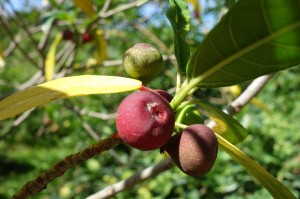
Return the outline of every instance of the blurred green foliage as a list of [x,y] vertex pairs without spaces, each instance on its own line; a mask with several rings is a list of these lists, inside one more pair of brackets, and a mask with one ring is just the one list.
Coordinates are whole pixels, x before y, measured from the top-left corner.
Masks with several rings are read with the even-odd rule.
[[[103,120],[83,114],[79,114],[74,111],[74,107],[100,113],[115,113],[120,102],[128,93],[110,95],[98,95],[55,101],[34,110],[26,120],[17,127],[11,127],[15,118],[0,121],[0,198],[9,198],[27,181],[35,178],[43,171],[69,154],[77,152],[95,142],[82,123],[88,123],[100,138],[106,137],[116,131],[114,119]],[[300,125],[298,121],[300,117],[300,95],[299,91],[300,83],[300,67],[277,73],[258,97],[268,108],[269,112],[264,111],[250,103],[236,118],[246,127],[250,134],[238,147],[256,160],[300,197],[300,157],[299,153],[300,143]],[[173,168],[130,189],[117,194],[114,198],[154,198],[158,199],[171,198],[244,199],[271,198],[268,192],[259,185],[245,170],[221,150],[214,168],[208,175],[200,178],[193,178],[185,175],[178,168]],[[63,176],[50,183],[47,189],[33,197],[45,199],[77,199],[86,197],[111,184],[134,175],[136,172],[161,161],[164,157],[158,151],[144,152],[132,149],[125,145],[120,145],[112,151],[91,159],[70,170]],[[138,42],[150,43],[159,48],[152,38],[137,30],[135,26],[139,20],[145,20],[140,25],[159,38],[166,48],[161,50],[164,55],[173,55],[173,33],[170,25],[165,16],[167,8],[167,3],[162,1],[148,3],[138,8],[134,8],[118,13],[99,22],[98,28],[107,31],[108,55],[110,60],[121,59],[124,51]],[[37,70],[16,48],[10,55],[5,58],[6,66],[0,70],[0,95],[1,99],[17,91],[17,86],[24,83],[34,75]],[[88,21],[82,12],[72,6],[71,1],[64,1],[63,5],[50,6],[45,14],[40,10],[31,8],[29,12],[17,11],[23,19],[27,26],[35,25],[39,28],[46,14],[52,11],[60,11],[62,17],[68,13],[85,22],[79,25],[69,21],[65,25],[55,26],[49,40],[59,33],[66,29],[74,29],[78,31],[85,28]],[[166,70],[154,81],[150,83],[149,87],[167,90],[175,87],[176,69],[169,60],[165,62]],[[83,67],[74,71],[69,75],[93,74],[126,76],[121,65],[105,66],[100,65],[96,67],[87,68]],[[204,27],[206,22],[194,17],[192,21],[192,26],[188,36],[192,52],[205,34]],[[219,16],[222,8],[222,0],[217,3],[206,7],[199,13],[203,20],[207,15]],[[88,45],[79,49],[74,62],[83,65],[90,56],[94,46]],[[209,89],[206,93],[224,103],[215,104],[220,107],[225,107],[228,102],[226,97],[220,93],[219,89]],[[6,19],[13,36],[23,33],[14,22],[14,14]],[[9,46],[11,39],[2,27],[0,29],[1,45],[5,49]],[[33,49],[33,45],[27,37],[19,45],[25,49]],[[123,3],[129,3],[125,1],[112,1],[110,9],[116,8]],[[96,1],[98,12],[102,7],[104,1]],[[41,39],[42,33],[33,34],[37,39]],[[0,1],[2,5],[7,1]],[[45,46],[50,47],[51,42]],[[61,48],[66,44],[62,43]],[[28,54],[33,55],[27,50]]]

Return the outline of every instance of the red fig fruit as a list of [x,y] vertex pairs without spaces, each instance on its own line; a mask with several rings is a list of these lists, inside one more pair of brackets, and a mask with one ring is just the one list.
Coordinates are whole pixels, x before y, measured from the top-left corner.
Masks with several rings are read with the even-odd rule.
[[173,96],[167,92],[163,90],[158,89],[154,90],[163,97],[169,102],[171,102],[173,98]]
[[121,103],[117,111],[116,124],[119,133],[124,142],[133,147],[142,150],[152,150],[157,149],[163,146],[170,138],[172,134],[174,129],[175,119],[174,113],[168,102],[161,96],[157,93],[145,91],[140,91],[131,94],[124,99]]
[[63,39],[64,40],[72,40],[73,38],[73,32],[69,30],[65,30],[63,33],[63,37],[62,35]]
[[197,177],[198,176],[202,176],[209,172],[213,166],[217,156],[218,146],[218,142],[216,137],[213,131],[209,127],[199,124],[194,124],[184,129],[182,132],[175,135],[170,139],[166,145],[161,148],[162,151],[167,151],[173,160],[176,165],[185,173],[191,176]]
[[87,43],[93,41],[93,37],[90,33],[86,32],[81,35],[83,43]]

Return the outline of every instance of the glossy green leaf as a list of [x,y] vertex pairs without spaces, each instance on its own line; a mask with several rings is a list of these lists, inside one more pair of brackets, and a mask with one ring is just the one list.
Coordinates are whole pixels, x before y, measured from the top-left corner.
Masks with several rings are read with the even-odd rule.
[[175,119],[176,117],[176,122],[178,122],[186,125],[199,124],[203,124],[204,122],[204,120],[201,114],[197,108],[193,105],[189,105],[187,106],[186,106],[182,109],[180,111],[176,112]]
[[141,87],[142,83],[138,80],[128,78],[113,76],[81,75],[83,76],[75,76],[62,78],[47,82],[27,89],[16,93],[6,98],[0,102],[0,120],[15,116],[16,115],[30,109],[47,103],[53,100],[58,99],[68,98],[76,96],[88,95],[93,94],[100,94],[117,93],[135,90]]
[[201,44],[193,55],[187,67],[187,74],[190,81],[202,87],[214,87],[231,85],[255,78],[259,76],[271,73],[291,67],[300,65],[300,2],[297,0],[240,0],[221,20]]
[[246,129],[236,120],[232,117],[215,107],[206,102],[202,101],[197,102],[209,115],[209,116],[216,124],[213,128],[214,131],[223,137],[227,140],[234,144],[238,143],[242,141],[246,138],[248,134]]
[[220,147],[236,161],[241,165],[253,176],[264,186],[275,199],[296,199],[296,197],[290,191],[287,187],[286,187],[261,166],[248,156],[221,136],[217,134],[216,134],[218,141]]
[[173,28],[174,34],[175,55],[177,60],[178,64],[182,71],[186,71],[186,66],[190,57],[190,52],[188,44],[186,42],[186,35],[190,28],[190,13],[188,9],[187,4],[184,0],[169,0],[170,2],[170,7],[168,11],[167,12],[167,16],[171,23]]

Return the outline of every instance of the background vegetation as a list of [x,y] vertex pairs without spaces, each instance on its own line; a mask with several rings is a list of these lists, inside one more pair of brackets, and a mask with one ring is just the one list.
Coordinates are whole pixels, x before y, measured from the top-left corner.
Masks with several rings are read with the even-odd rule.
[[[167,1],[149,1],[144,4],[140,1],[106,1],[98,0],[93,2],[94,12],[100,13],[97,18],[90,18],[79,6],[75,6],[73,1],[50,1],[44,5],[29,0],[25,1],[0,0],[0,18],[0,98],[2,99],[15,92],[44,81],[44,74],[47,69],[45,62],[55,38],[66,30],[72,30],[74,41],[60,41],[57,47],[55,77],[89,74],[126,76],[121,64],[122,54],[130,47],[139,42],[150,43],[162,52],[166,59],[165,64],[166,70],[154,81],[148,87],[163,89],[174,93],[176,74],[176,63],[174,58],[173,31],[165,15],[168,5]],[[27,112],[19,116],[0,122],[0,198],[9,198],[27,181],[32,179],[69,154],[77,152],[101,138],[104,138],[116,131],[114,118],[118,105],[128,93],[109,95],[96,95],[52,102],[46,105]],[[298,91],[300,86],[300,68],[296,67],[276,74],[257,98],[260,103],[250,103],[237,117],[250,133],[246,140],[237,146],[256,160],[300,197],[300,157],[299,153],[300,139],[298,118],[300,118],[300,95]],[[270,198],[269,193],[258,184],[245,170],[222,151],[219,151],[217,162],[212,171],[206,177],[194,178],[185,175],[178,168],[173,168],[128,190],[123,191],[114,197],[118,198],[225,198],[229,199],[248,198]],[[111,184],[127,178],[144,169],[161,161],[164,157],[157,151],[143,152],[121,145],[107,153],[89,160],[70,170],[63,176],[50,183],[49,188],[32,198],[84,198],[102,189]],[[191,30],[188,34],[188,42],[193,52],[203,38],[226,10],[235,1],[216,1],[188,1],[192,17]],[[224,107],[230,103],[234,97],[229,88],[206,89],[210,102],[220,107]],[[94,35],[94,41],[87,43],[83,43],[80,35],[87,31]],[[240,85],[243,90],[248,83]],[[107,2],[110,6],[105,9]]]

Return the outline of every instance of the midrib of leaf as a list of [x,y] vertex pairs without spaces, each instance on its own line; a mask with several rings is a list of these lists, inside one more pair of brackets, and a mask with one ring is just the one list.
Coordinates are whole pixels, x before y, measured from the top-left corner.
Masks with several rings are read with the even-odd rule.
[[[192,79],[193,84],[196,85],[198,84],[205,79],[210,75],[219,70],[227,64],[234,60],[251,51],[263,45],[280,36],[299,27],[300,27],[300,21],[296,21],[288,26],[270,34],[270,35],[246,47],[234,54],[223,60],[216,65],[212,67],[198,77]],[[197,61],[194,63],[193,70],[193,75],[195,72]]]

